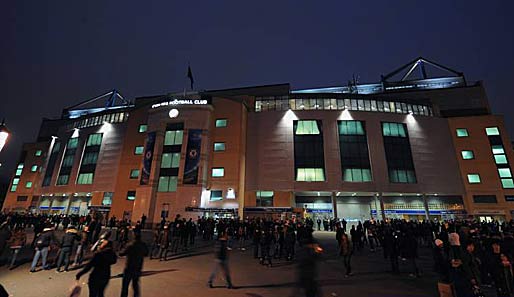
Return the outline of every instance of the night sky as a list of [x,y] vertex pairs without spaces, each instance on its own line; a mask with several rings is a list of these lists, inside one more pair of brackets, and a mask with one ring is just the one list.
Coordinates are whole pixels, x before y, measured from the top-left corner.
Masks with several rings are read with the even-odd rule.
[[12,0],[1,4],[0,15],[0,114],[14,134],[0,155],[0,177],[4,182],[11,176],[23,142],[34,141],[42,117],[58,117],[62,108],[117,88],[126,99],[181,90],[185,87],[187,66],[190,61],[198,90],[290,82],[293,88],[320,86],[345,85],[353,74],[359,75],[359,82],[378,82],[380,77],[418,56],[423,56],[464,73],[468,81],[484,80],[493,111],[505,115],[510,134],[514,137],[514,115],[512,99],[514,80],[514,1],[383,1],[106,1],[35,1]]

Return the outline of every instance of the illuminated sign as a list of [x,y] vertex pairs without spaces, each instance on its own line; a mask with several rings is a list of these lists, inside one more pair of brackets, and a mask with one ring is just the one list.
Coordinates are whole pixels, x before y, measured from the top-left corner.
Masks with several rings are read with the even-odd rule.
[[166,101],[158,103],[152,105],[151,109],[167,106],[188,105],[205,105],[209,104],[208,100],[204,99],[174,99],[172,100]]

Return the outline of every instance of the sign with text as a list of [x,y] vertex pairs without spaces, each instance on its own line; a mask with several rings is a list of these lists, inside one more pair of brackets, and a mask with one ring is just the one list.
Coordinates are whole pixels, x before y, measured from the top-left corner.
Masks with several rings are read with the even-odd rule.
[[154,104],[151,107],[152,109],[162,107],[170,106],[189,105],[206,105],[210,104],[209,100],[205,99],[171,99],[173,100],[169,100]]

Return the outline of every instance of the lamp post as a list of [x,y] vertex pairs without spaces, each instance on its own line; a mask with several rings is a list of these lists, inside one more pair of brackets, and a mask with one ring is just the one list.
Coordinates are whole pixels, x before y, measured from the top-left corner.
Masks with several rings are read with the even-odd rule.
[[5,120],[2,120],[1,124],[0,122],[0,152],[1,152],[7,141],[10,135],[11,134],[9,130],[5,125]]

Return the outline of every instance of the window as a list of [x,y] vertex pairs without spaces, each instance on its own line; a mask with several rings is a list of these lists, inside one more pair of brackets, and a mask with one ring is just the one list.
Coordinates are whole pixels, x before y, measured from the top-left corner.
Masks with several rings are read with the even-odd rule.
[[256,206],[261,207],[272,207],[273,205],[274,192],[272,191],[257,191],[256,194]]
[[514,195],[505,195],[505,200],[508,202],[514,202]]
[[24,165],[25,164],[22,163],[18,164],[15,174],[15,176],[21,176],[24,166]]
[[12,185],[10,190],[11,192],[15,192],[19,183],[19,181],[20,179],[16,177],[17,178],[13,178]]
[[514,188],[514,180],[511,178],[502,178],[501,180],[502,186],[503,188],[507,188],[509,189]]
[[28,200],[28,196],[17,196],[17,202],[23,202]]
[[227,127],[227,119],[216,119],[215,123],[215,127],[219,128],[220,127]]
[[383,136],[400,137],[405,138],[406,136],[407,138],[405,125],[401,123],[383,123],[382,127],[383,129]]
[[142,146],[136,146],[134,150],[134,154],[137,155],[142,155],[144,151],[144,147]]
[[181,145],[183,141],[183,130],[178,130],[174,131],[167,131],[165,132],[165,136],[164,145]]
[[214,145],[214,151],[225,151],[225,143],[223,142],[215,142]]
[[212,168],[212,177],[223,177],[224,175],[224,168]]
[[312,182],[319,181],[325,181],[325,177],[323,168],[298,168],[297,170],[296,177],[296,181]]
[[102,141],[103,135],[102,133],[97,133],[93,134],[90,134],[87,141],[86,146],[100,146]]
[[476,203],[497,203],[497,200],[495,195],[473,195],[473,202]]
[[130,172],[130,179],[137,179],[139,177],[140,171],[139,169],[132,169]]
[[38,168],[38,166],[36,165],[32,165],[31,170],[31,172],[36,172]]
[[39,157],[40,156],[42,155],[42,150],[36,150],[35,152],[35,156]]
[[502,145],[493,145],[491,146],[492,150],[492,153],[496,155],[497,154],[504,154],[504,149]]
[[32,188],[32,183],[33,185],[32,181],[27,181],[25,185],[25,188]]
[[415,183],[417,182],[411,149],[408,135],[406,125],[402,123],[390,123],[384,122],[382,124],[382,128],[386,158],[388,168],[389,180],[392,183]]
[[175,192],[177,188],[177,176],[160,176],[159,179],[158,188],[158,192]]
[[93,179],[94,175],[93,173],[80,173],[77,180],[77,184],[91,184],[93,183]]
[[113,192],[104,192],[102,203],[102,205],[106,206],[110,206],[112,203]]
[[498,172],[500,177],[503,178],[508,178],[512,177],[512,174],[510,168],[498,168]]
[[316,120],[301,120],[299,121],[298,121],[296,126],[295,135],[318,135],[320,134],[320,130],[319,128]]
[[97,164],[98,152],[85,152],[82,159],[82,165]]
[[485,129],[487,136],[489,136],[500,135],[498,127],[489,127]]
[[128,191],[127,194],[127,198],[125,199],[132,201],[134,201],[136,198],[136,191]]
[[457,137],[468,137],[469,135],[467,129],[463,128],[458,128],[457,127],[456,132]]
[[69,175],[59,175],[57,179],[56,185],[67,185],[69,181]]
[[372,181],[371,176],[371,170],[369,169],[363,169],[353,168],[351,169],[344,169],[343,173],[344,181],[347,182],[368,182]]
[[461,151],[462,158],[465,160],[474,159],[474,155],[473,151],[469,150],[465,150]]
[[476,184],[481,183],[481,182],[479,174],[469,174],[467,175],[468,181],[471,184]]
[[210,195],[210,201],[217,201],[222,200],[223,196],[222,198],[222,190],[211,190]]
[[138,130],[139,133],[143,133],[147,131],[147,125],[145,124],[140,124]]
[[502,154],[500,155],[494,155],[495,163],[498,164],[508,164],[508,162],[506,156],[507,155]]
[[339,139],[340,148],[341,164],[343,175],[343,180],[347,182],[368,182],[372,180],[367,141],[366,134],[364,127],[364,123],[360,121],[338,121]]
[[180,157],[180,153],[166,153],[162,154],[161,164],[161,168],[177,168],[179,167]]

